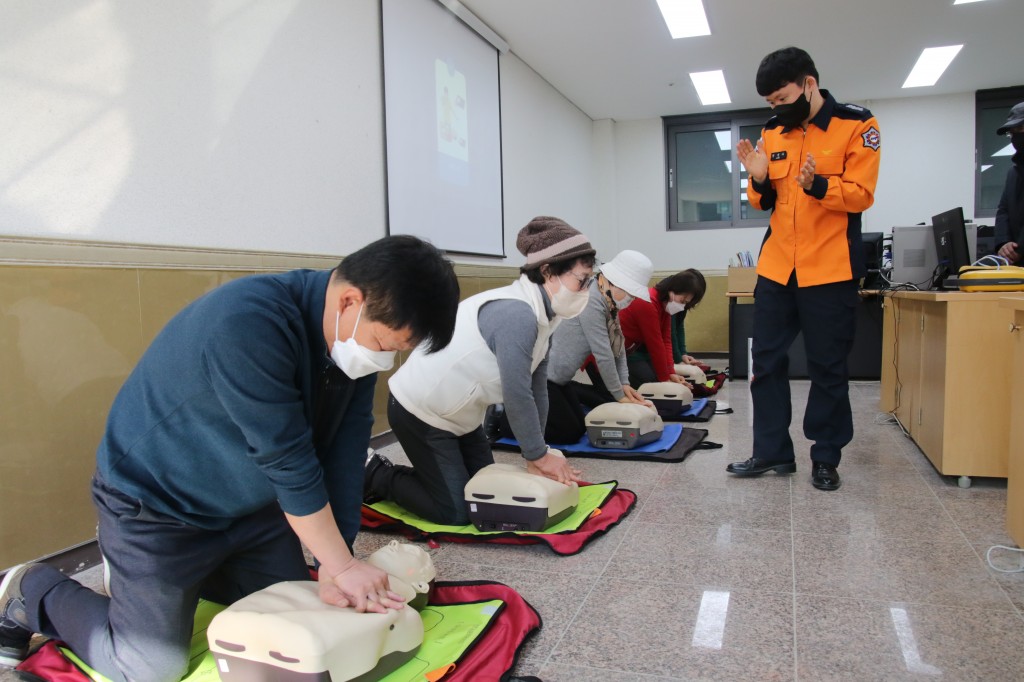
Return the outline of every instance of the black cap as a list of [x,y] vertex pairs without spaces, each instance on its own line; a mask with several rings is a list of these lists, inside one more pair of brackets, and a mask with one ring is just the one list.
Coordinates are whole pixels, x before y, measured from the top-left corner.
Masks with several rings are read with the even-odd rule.
[[1021,102],[1012,107],[1007,121],[997,131],[997,135],[1002,136],[1010,129],[1021,125],[1024,121],[1024,102]]

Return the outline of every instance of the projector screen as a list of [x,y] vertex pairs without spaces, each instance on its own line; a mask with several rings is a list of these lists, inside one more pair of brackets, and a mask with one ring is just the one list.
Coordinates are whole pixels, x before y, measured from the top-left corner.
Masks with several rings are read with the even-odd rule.
[[443,250],[478,255],[504,256],[498,51],[435,0],[382,0],[382,12],[388,208],[389,234],[412,234],[429,240]]

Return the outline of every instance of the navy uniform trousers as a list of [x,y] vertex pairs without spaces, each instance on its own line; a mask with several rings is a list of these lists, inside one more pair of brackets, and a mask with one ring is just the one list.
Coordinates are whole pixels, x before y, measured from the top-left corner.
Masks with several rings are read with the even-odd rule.
[[793,443],[789,433],[792,411],[788,366],[788,352],[798,333],[803,332],[811,386],[804,418],[804,434],[812,443],[810,454],[812,461],[838,466],[842,450],[853,438],[852,414],[849,400],[848,357],[853,343],[859,298],[857,284],[854,280],[799,288],[794,274],[786,286],[759,276],[755,289],[752,354],[754,380],[751,384],[753,407],[753,457],[768,461],[788,462],[795,460]]

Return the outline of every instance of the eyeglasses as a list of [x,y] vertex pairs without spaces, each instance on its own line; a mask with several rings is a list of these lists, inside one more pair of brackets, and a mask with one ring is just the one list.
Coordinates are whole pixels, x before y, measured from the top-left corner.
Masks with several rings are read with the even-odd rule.
[[588,288],[595,278],[594,275],[585,276],[581,277],[573,272],[569,271],[567,274],[571,275],[578,283],[578,287],[577,291],[582,291]]

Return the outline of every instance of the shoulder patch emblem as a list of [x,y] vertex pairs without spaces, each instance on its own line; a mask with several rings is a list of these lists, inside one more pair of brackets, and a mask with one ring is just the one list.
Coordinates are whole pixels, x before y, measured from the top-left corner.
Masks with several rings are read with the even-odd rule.
[[864,147],[870,148],[877,152],[880,147],[880,133],[873,125],[865,132],[862,135]]

